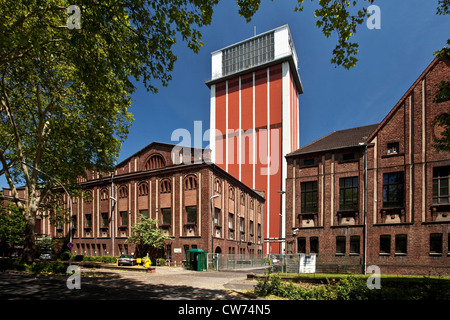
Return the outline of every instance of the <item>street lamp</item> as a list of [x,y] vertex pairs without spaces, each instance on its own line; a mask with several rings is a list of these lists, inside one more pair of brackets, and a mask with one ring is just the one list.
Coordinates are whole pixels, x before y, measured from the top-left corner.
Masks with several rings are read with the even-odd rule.
[[[72,199],[69,193],[64,186],[59,180],[54,177],[35,167],[22,161],[19,162],[37,171],[42,174],[43,174],[57,182],[63,189],[66,193],[68,197],[69,201],[69,210],[70,214],[69,229],[69,243],[72,243]],[[69,265],[71,265],[72,253],[72,247],[69,247],[70,252]]]

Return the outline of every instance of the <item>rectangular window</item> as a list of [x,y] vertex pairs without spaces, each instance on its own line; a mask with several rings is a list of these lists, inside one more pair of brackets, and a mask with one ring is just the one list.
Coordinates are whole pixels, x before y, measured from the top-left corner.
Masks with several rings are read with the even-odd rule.
[[442,233],[434,233],[430,234],[430,253],[433,254],[442,254],[443,250],[443,240]]
[[109,224],[109,214],[107,213],[101,213],[102,220],[101,225],[102,228],[108,228]]
[[306,238],[302,237],[299,237],[297,240],[298,249],[298,253],[306,253]]
[[383,174],[383,208],[387,208],[404,207],[404,172],[394,172],[392,173],[387,173]]
[[92,215],[90,214],[86,214],[85,217],[85,227],[88,228],[92,228]]
[[317,237],[310,237],[310,253],[319,253],[319,238]]
[[337,254],[341,255],[346,253],[346,237],[344,236],[337,236],[336,239],[336,254]]
[[274,56],[274,32],[270,32],[233,46],[222,50],[222,72],[223,76],[243,70],[273,60]]
[[314,159],[306,159],[305,158],[304,163],[305,166],[314,165]]
[[229,213],[228,218],[228,228],[230,229],[234,229],[234,215],[231,213]]
[[220,226],[220,214],[221,210],[218,208],[214,208],[214,225],[216,226]]
[[387,146],[387,154],[397,154],[399,151],[399,143],[397,142],[391,142],[393,143],[388,143]]
[[188,206],[186,207],[187,219],[187,223],[197,224],[197,206]]
[[406,254],[407,252],[407,235],[405,234],[397,234],[395,238],[395,253],[398,254]]
[[163,208],[161,209],[162,221],[162,225],[170,225],[171,223],[171,208]]
[[390,254],[391,250],[391,236],[389,235],[381,235],[380,238],[380,254]]
[[120,213],[120,220],[121,226],[128,226],[128,213],[125,211],[121,212]]
[[344,161],[353,160],[355,159],[355,154],[353,153],[345,153],[347,154],[343,154],[343,159]]
[[318,208],[317,204],[318,200],[317,183],[317,181],[313,181],[311,182],[302,182],[301,185],[301,213],[317,213],[317,208]]
[[139,214],[144,217],[147,218],[149,218],[148,211],[147,209],[143,210],[139,210]]
[[360,236],[351,236],[350,239],[350,253],[353,254],[360,254]]
[[446,204],[450,203],[449,181],[450,179],[450,165],[445,167],[439,167],[433,168],[433,204]]
[[358,210],[358,177],[349,177],[347,178],[342,178],[339,180],[340,188],[340,210]]

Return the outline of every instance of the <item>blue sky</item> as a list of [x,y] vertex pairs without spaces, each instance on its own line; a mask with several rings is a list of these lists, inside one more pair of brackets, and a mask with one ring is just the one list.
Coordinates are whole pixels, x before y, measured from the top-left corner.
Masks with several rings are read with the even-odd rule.
[[[381,8],[381,29],[368,30],[365,21],[359,28],[354,38],[360,45],[357,65],[349,71],[331,64],[332,51],[336,44],[336,37],[326,38],[315,25],[314,8],[316,2],[305,1],[304,12],[293,12],[298,0],[265,0],[250,23],[238,15],[238,8],[234,0],[222,0],[215,9],[211,25],[201,28],[204,45],[197,55],[189,50],[184,42],[180,41],[175,45],[175,54],[179,56],[172,73],[173,79],[167,87],[160,87],[158,94],[148,93],[140,84],[133,96],[133,103],[130,110],[135,116],[128,138],[123,144],[119,162],[154,141],[178,144],[179,140],[171,141],[172,131],[181,128],[194,132],[194,121],[202,121],[203,131],[209,128],[210,93],[205,81],[211,77],[211,52],[253,36],[255,25],[258,34],[285,24],[289,25],[299,60],[299,72],[305,92],[299,96],[300,113],[300,147],[305,145],[333,131],[382,122],[387,114],[433,59],[433,53],[444,46],[450,35],[450,16],[436,16],[437,0],[376,0],[375,4]],[[6,186],[4,178],[0,178],[0,187]]]
[[179,140],[171,141],[172,132],[178,128],[184,128],[193,133],[194,121],[202,121],[203,131],[209,129],[210,92],[205,82],[211,75],[211,52],[253,36],[255,25],[258,34],[285,24],[289,25],[299,60],[299,72],[305,92],[299,96],[300,114],[300,147],[305,145],[333,131],[380,122],[433,59],[433,53],[444,46],[450,35],[450,16],[436,16],[437,0],[379,0],[374,2],[381,8],[381,29],[368,30],[365,21],[359,28],[354,38],[360,45],[357,66],[349,70],[332,65],[330,61],[336,42],[336,37],[326,38],[315,25],[314,2],[306,1],[304,12],[293,12],[297,0],[265,0],[250,23],[238,15],[238,8],[234,1],[224,0],[215,9],[211,25],[201,29],[204,45],[198,54],[190,52],[182,41],[176,44],[175,52],[178,57],[173,73],[173,78],[168,87],[162,87],[156,95],[148,93],[141,88],[132,96],[135,100],[130,110],[135,116],[135,120],[125,143],[119,161],[124,159],[153,141],[178,144]]

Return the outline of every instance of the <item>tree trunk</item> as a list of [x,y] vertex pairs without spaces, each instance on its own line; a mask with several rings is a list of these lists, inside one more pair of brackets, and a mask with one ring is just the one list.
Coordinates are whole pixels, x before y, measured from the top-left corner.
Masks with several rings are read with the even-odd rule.
[[36,253],[35,234],[35,215],[28,213],[26,216],[25,234],[24,241],[24,246],[23,255],[22,259],[27,263],[31,263],[34,259],[35,253]]
[[24,200],[28,203],[24,209],[25,210],[24,215],[26,219],[25,228],[24,247],[23,256],[23,260],[28,263],[32,262],[34,259],[37,251],[37,247],[35,241],[35,231],[36,215],[38,207],[38,202],[35,195],[34,196],[34,191],[28,195],[28,197]]

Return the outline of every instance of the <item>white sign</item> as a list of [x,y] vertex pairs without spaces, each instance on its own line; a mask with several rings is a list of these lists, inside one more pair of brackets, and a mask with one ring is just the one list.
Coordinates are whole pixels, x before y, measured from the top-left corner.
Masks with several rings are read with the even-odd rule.
[[301,255],[300,258],[300,273],[315,273],[316,263],[316,255]]
[[180,248],[174,248],[174,253],[181,253],[182,251],[182,249]]

